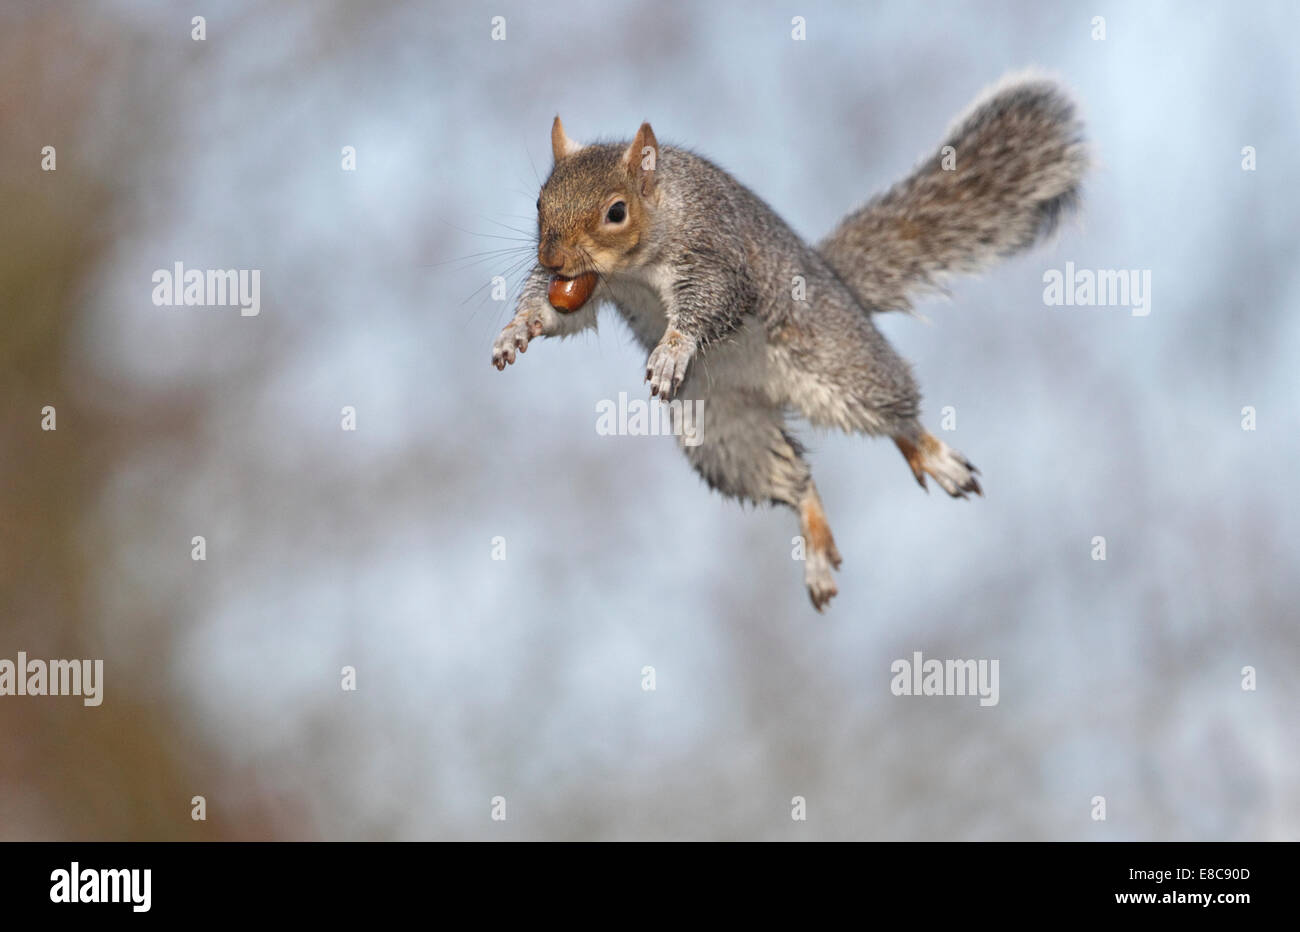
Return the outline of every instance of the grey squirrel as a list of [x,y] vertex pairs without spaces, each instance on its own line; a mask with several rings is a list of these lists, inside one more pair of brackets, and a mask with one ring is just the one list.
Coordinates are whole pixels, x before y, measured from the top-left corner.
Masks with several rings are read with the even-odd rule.
[[874,312],[910,309],[909,294],[937,287],[949,273],[974,272],[1040,241],[1077,202],[1088,159],[1081,123],[1067,94],[1047,79],[1019,75],[987,90],[955,124],[942,146],[907,177],[851,214],[815,248],[804,243],[766,203],[726,172],[693,152],[659,144],[647,122],[629,143],[580,145],[570,139],[557,115],[552,128],[553,168],[538,197],[538,262],[524,282],[515,315],[494,343],[492,364],[502,370],[538,336],[568,336],[596,326],[598,304],[613,303],[649,354],[645,372],[652,396],[700,401],[696,443],[681,445],[689,461],[711,487],[743,501],[783,503],[797,512],[805,545],[805,583],[818,612],[838,593],[832,573],[842,563],[800,443],[786,429],[786,411],[802,413],[812,425],[893,438],[923,489],[929,475],[953,498],[982,493],[974,465],[919,424],[920,393],[908,363],[897,354],[871,322]]

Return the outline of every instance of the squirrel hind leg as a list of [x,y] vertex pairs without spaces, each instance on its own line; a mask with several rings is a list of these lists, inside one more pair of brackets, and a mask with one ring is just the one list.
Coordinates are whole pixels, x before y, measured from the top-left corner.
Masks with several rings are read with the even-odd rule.
[[805,581],[813,607],[821,613],[832,597],[839,593],[831,571],[839,569],[842,561],[834,541],[821,501],[814,484],[809,480],[807,488],[798,505],[801,533],[805,542]]
[[907,462],[920,486],[928,491],[926,480],[928,474],[953,498],[966,498],[969,492],[983,496],[982,488],[975,477],[979,471],[966,457],[920,427],[914,431],[895,435],[893,439]]
[[[832,573],[842,563],[800,443],[785,428],[783,412],[754,393],[723,390],[710,394],[689,440],[683,431],[681,447],[688,460],[709,486],[727,496],[754,503],[768,503],[792,509],[798,515],[803,542],[804,579],[812,604],[820,613],[838,590]],[[684,385],[690,398],[690,381]]]

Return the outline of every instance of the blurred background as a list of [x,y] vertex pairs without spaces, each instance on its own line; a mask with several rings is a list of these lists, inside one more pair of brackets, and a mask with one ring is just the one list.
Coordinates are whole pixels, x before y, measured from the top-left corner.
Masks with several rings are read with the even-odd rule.
[[[0,839],[1300,839],[1297,359],[1300,355],[1298,11],[1293,4],[952,4],[386,3],[26,3],[0,6],[0,658],[104,658],[103,706],[72,698],[0,697]],[[1082,214],[1050,245],[918,304],[928,323],[893,314],[876,321],[918,371],[931,426],[953,405],[958,429],[942,436],[980,466],[987,498],[966,503],[920,492],[891,443],[803,432],[845,563],[829,614],[813,613],[791,556],[789,512],[745,509],[708,492],[667,437],[599,437],[596,403],[644,396],[643,354],[611,311],[585,339],[540,342],[503,374],[489,367],[491,340],[511,314],[488,284],[531,254],[533,205],[557,111],[575,139],[628,138],[648,118],[662,140],[698,148],[752,187],[809,240],[911,168],[984,85],[1029,64],[1054,72],[1078,94],[1097,155]],[[261,312],[153,305],[151,273],[179,261],[189,268],[261,269]],[[925,657],[999,659],[1001,702],[891,696],[891,661]],[[1079,268],[1152,270],[1151,311],[1043,306],[1043,273],[1069,261]],[[43,405],[57,408],[57,431],[40,430]],[[807,821],[791,821],[792,797],[806,797]],[[207,798],[207,821],[191,820],[193,796]],[[57,170],[41,171],[42,147],[56,147]],[[1242,667],[1257,668],[1258,690],[1242,690]],[[1242,171],[1242,147],[1256,147],[1257,171]],[[357,430],[341,430],[342,407],[356,407]],[[1242,407],[1257,409],[1258,430],[1242,430]],[[1107,820],[1091,819],[1093,796],[1107,798]],[[342,667],[356,667],[357,690],[341,689]],[[193,536],[206,537],[207,560],[191,559]],[[807,40],[791,41],[794,15],[805,17]]]

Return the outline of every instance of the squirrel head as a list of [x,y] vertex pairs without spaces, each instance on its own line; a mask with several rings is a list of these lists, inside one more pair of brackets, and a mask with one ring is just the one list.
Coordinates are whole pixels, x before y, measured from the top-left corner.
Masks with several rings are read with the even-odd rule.
[[572,277],[592,270],[605,275],[625,268],[634,261],[633,253],[647,236],[657,201],[656,170],[660,151],[650,123],[643,123],[630,144],[598,144],[583,146],[569,139],[558,115],[554,120],[551,137],[555,166],[542,188],[537,204],[539,237],[538,258],[541,265],[555,274]]

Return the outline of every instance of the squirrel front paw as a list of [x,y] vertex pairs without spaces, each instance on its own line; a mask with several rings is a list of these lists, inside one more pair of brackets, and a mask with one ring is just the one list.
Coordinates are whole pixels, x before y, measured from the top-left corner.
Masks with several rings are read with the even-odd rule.
[[666,400],[670,400],[684,380],[688,366],[696,350],[695,340],[675,330],[669,330],[650,354],[646,367],[646,381],[650,382],[652,396],[657,395]]
[[507,364],[513,364],[516,357],[516,350],[520,353],[526,352],[530,340],[542,333],[544,324],[540,317],[519,315],[512,319],[501,332],[494,343],[492,361],[495,368],[503,371]]

